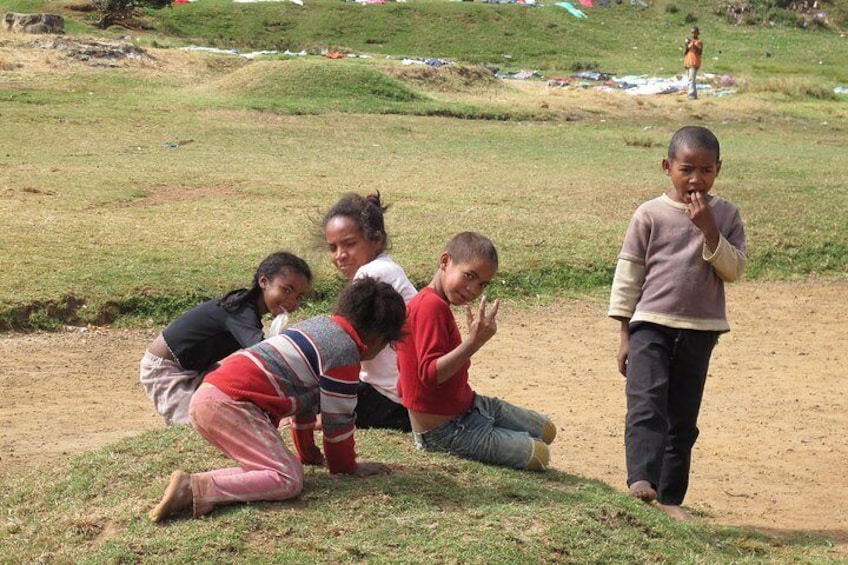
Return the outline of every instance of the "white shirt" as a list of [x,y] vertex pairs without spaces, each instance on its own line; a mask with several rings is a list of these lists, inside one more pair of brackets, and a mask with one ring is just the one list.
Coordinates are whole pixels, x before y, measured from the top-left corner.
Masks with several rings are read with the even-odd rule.
[[[388,346],[382,351],[373,360],[361,362],[360,380],[369,384],[382,394],[397,403],[401,403],[401,399],[398,393],[397,382],[399,376],[395,351]],[[403,269],[384,252],[370,262],[359,268],[354,276],[354,280],[367,276],[389,284],[401,295],[407,304],[418,292],[407,277]]]

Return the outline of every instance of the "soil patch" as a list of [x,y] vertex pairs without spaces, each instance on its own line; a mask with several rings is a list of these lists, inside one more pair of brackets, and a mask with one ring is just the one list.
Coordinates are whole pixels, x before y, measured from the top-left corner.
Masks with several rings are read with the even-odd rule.
[[[701,436],[695,448],[691,484],[686,505],[708,522],[754,527],[774,533],[812,532],[826,534],[845,551],[848,546],[848,367],[848,352],[843,348],[848,322],[841,313],[848,298],[848,281],[815,281],[792,283],[740,283],[729,288],[728,300],[733,331],[722,337],[714,355],[700,420]],[[499,332],[475,358],[471,374],[476,389],[549,414],[558,425],[559,435],[552,449],[552,465],[567,472],[598,479],[624,491],[623,451],[624,381],[616,372],[617,324],[605,316],[605,304],[583,300],[562,300],[547,306],[524,311],[508,304],[501,308]],[[156,331],[87,328],[51,334],[0,334],[0,389],[4,392],[0,416],[0,476],[81,452],[163,425],[152,409],[137,381],[138,361]]]

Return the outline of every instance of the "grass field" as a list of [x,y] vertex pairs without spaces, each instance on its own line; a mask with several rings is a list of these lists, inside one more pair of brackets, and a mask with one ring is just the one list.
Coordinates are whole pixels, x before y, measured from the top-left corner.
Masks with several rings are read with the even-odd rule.
[[198,471],[229,464],[190,429],[168,429],[147,433],[5,483],[0,510],[5,517],[0,532],[0,561],[12,563],[276,563],[287,561],[302,563],[700,563],[838,563],[839,556],[829,544],[810,536],[779,540],[761,534],[694,523],[674,522],[648,506],[611,489],[603,483],[552,470],[539,474],[508,470],[417,451],[402,433],[369,431],[357,433],[362,458],[389,462],[395,469],[394,475],[364,479],[334,479],[322,470],[307,468],[304,493],[291,503],[239,505],[219,510],[204,520],[175,520],[164,526],[149,523],[145,515],[175,467]]
[[[846,97],[832,90],[848,81],[846,31],[775,26],[731,26],[700,2],[656,2],[646,11],[617,6],[579,21],[559,9],[427,1],[364,7],[326,0],[250,6],[212,0],[147,14],[148,31],[92,28],[92,15],[71,10],[69,2],[0,1],[6,11],[59,11],[69,18],[67,48],[46,48],[29,39],[0,34],[0,329],[56,328],[64,324],[107,323],[159,326],[202,299],[248,283],[260,258],[281,247],[305,256],[317,273],[315,310],[323,309],[340,284],[316,238],[316,219],[342,192],[379,190],[392,207],[387,216],[393,255],[419,286],[429,280],[440,245],[457,230],[485,231],[499,245],[503,267],[491,294],[531,301],[566,295],[605,296],[620,242],[634,207],[668,187],[659,167],[669,136],[683,124],[712,127],[723,143],[724,168],[714,190],[739,205],[746,222],[750,252],[749,277],[762,279],[845,278],[848,273],[848,193],[845,189]],[[0,562],[105,563],[263,562],[674,563],[839,563],[828,542],[813,538],[778,540],[751,532],[671,522],[600,483],[559,472],[531,475],[423,455],[393,434],[362,434],[362,456],[392,462],[410,471],[363,482],[332,479],[319,470],[309,473],[305,497],[290,505],[252,505],[224,510],[207,520],[156,528],[142,518],[176,465],[192,472],[223,463],[207,445],[183,429],[146,434],[1,484]],[[505,83],[480,72],[479,64],[556,76],[589,67],[614,73],[669,76],[680,72],[680,45],[693,14],[708,50],[705,71],[739,78],[735,94],[690,103],[678,96],[636,97],[591,89],[547,89],[543,83]],[[191,44],[243,49],[336,49],[373,56],[369,59],[267,58],[258,61],[177,50]],[[68,55],[80,37],[112,39],[129,34],[147,55],[138,59],[85,61]],[[427,74],[399,64],[400,57],[447,57],[464,64]],[[845,1],[829,5],[835,16],[845,12]]]
[[[247,283],[257,262],[276,247],[288,248],[306,256],[318,273],[317,300],[333,295],[339,284],[314,237],[316,218],[341,192],[380,190],[393,207],[388,216],[394,254],[418,285],[428,280],[439,247],[452,233],[466,228],[484,231],[498,243],[504,260],[497,293],[517,297],[604,293],[628,218],[639,202],[666,189],[659,165],[670,133],[683,124],[698,123],[713,128],[723,142],[725,166],[716,190],[739,205],[749,229],[750,277],[844,276],[848,265],[848,231],[844,227],[848,196],[844,189],[845,97],[831,93],[834,85],[848,81],[844,32],[761,26],[731,26],[694,3],[678,3],[678,13],[665,8],[593,10],[589,20],[577,20],[551,8],[435,2],[365,7],[318,0],[302,8],[290,3],[246,5],[211,0],[149,13],[149,32],[132,34],[147,56],[107,67],[63,60],[62,50],[30,49],[26,61],[9,49],[0,58],[4,134],[0,140],[1,242],[7,253],[0,269],[0,328],[54,327],[62,323],[162,323],[201,299]],[[686,104],[678,97],[634,97],[588,89],[561,92],[506,84],[478,71],[423,73],[377,55],[448,56],[470,64],[499,63],[470,53],[472,45],[491,54],[509,50],[516,66],[539,68],[548,76],[562,73],[576,48],[609,72],[671,75],[678,71],[679,51],[674,46],[688,28],[680,17],[697,10],[707,47],[721,52],[706,70],[736,74],[743,85],[735,95]],[[174,50],[186,42],[274,48],[269,36],[287,38],[286,48],[312,48],[331,36],[351,50],[370,49],[373,59],[275,58],[259,61]],[[87,17],[65,9],[72,30],[94,34]],[[19,11],[63,6],[32,1],[6,3]],[[531,47],[533,40],[553,45],[554,59]],[[416,42],[437,38],[438,53]],[[381,30],[393,41],[372,41]],[[766,47],[776,55],[766,59],[758,51]],[[451,41],[434,33],[443,27]],[[112,27],[106,37],[126,32]]]

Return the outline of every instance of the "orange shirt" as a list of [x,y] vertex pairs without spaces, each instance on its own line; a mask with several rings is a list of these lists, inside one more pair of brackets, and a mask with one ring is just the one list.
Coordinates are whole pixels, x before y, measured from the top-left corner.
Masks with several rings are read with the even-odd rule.
[[684,68],[693,68],[699,69],[701,65],[701,58],[703,47],[702,41],[698,39],[690,40],[690,42],[684,57]]

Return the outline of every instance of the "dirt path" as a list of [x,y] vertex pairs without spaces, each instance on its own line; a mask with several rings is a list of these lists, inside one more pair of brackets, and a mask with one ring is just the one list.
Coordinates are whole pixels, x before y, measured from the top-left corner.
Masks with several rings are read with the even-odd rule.
[[[733,331],[722,338],[714,355],[700,422],[702,433],[695,450],[691,486],[686,504],[711,522],[758,527],[775,532],[810,531],[825,533],[844,549],[848,547],[848,356],[846,345],[848,320],[842,313],[848,300],[848,281],[810,283],[742,283],[729,289],[729,306]],[[618,489],[624,490],[623,439],[624,381],[616,372],[617,325],[605,317],[605,304],[588,301],[561,301],[529,312],[502,308],[498,333],[476,358],[471,372],[475,387],[484,394],[496,395],[552,415],[560,430],[553,452],[554,467],[604,481]],[[137,362],[154,332],[92,329],[54,334],[0,335],[0,476],[65,455],[77,453],[162,425],[137,382]]]

